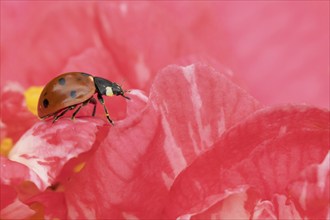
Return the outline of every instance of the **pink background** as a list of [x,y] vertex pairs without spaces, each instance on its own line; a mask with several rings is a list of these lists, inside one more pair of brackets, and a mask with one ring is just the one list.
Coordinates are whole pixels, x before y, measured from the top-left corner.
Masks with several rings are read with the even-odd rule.
[[[10,1],[1,3],[1,88],[9,81],[17,81],[25,87],[46,84],[48,80],[65,71],[83,71],[120,81],[124,80],[132,88],[148,90],[156,73],[169,64],[207,61],[218,70],[232,73],[234,80],[264,104],[270,105],[282,103],[304,103],[329,108],[329,1],[291,1],[270,2],[254,1],[216,2],[143,2],[138,3],[126,2],[44,2]],[[137,65],[142,60],[145,65]]]

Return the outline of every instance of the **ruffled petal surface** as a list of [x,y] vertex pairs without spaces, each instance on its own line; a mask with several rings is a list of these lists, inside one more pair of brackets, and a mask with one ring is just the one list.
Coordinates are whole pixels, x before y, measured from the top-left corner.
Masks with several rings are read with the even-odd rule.
[[[238,209],[245,209],[245,214],[241,218],[251,218],[265,212],[277,219],[289,219],[295,216],[302,218],[326,218],[329,213],[328,201],[329,197],[327,186],[329,182],[329,167],[327,167],[329,154],[329,131],[330,127],[329,120],[329,111],[303,106],[283,106],[275,108],[266,108],[256,112],[245,121],[240,123],[227,131],[215,145],[207,152],[194,161],[175,181],[171,189],[170,198],[165,212],[169,218],[176,218],[183,215],[194,215],[212,207],[215,203],[224,200],[225,195],[242,186],[253,189],[257,195],[258,200],[253,193],[250,199],[248,194],[244,194],[245,197],[241,203],[236,202],[232,214]],[[226,209],[219,209],[210,214],[216,215],[228,214]],[[256,200],[261,203],[255,206]],[[265,201],[270,201],[267,205]]]

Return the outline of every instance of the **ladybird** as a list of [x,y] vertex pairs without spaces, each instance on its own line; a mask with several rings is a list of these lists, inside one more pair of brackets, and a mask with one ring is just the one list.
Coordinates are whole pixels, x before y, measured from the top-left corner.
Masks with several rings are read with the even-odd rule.
[[95,116],[97,102],[93,95],[97,94],[97,98],[103,106],[108,121],[112,124],[114,124],[110,117],[103,98],[104,95],[109,96],[121,96],[127,99],[131,99],[124,94],[128,91],[122,89],[121,86],[116,83],[100,77],[93,76],[87,73],[79,72],[69,72],[58,76],[49,82],[44,88],[40,95],[38,103],[38,115],[40,119],[45,119],[53,116],[53,123],[57,121],[61,117],[68,111],[77,108],[72,115],[71,119],[74,119],[76,115],[82,107],[90,103],[94,105],[92,116]]

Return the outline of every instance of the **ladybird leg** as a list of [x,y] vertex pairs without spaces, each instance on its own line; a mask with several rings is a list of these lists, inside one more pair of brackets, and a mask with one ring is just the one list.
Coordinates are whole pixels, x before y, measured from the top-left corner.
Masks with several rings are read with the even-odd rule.
[[109,122],[113,125],[114,125],[113,121],[111,120],[107,109],[106,107],[102,96],[98,94],[97,96],[99,101],[103,106],[104,110],[106,114],[106,116]]
[[59,115],[55,115],[53,119],[53,123],[54,123],[68,111],[73,109],[77,106],[76,105],[72,105],[74,106],[71,106],[62,111]]
[[71,118],[71,120],[74,120],[76,115],[82,107],[84,105],[80,105],[78,108],[73,114]]
[[94,117],[96,112],[96,107],[97,103],[95,98],[93,97],[89,100],[89,104],[90,103],[94,105],[92,116]]
[[86,101],[81,104],[78,108],[73,114],[71,118],[73,120],[74,120],[76,115],[80,110],[83,106],[87,105],[90,101],[90,99]]
[[59,113],[55,113],[53,116],[53,123],[56,122],[54,121],[58,114]]

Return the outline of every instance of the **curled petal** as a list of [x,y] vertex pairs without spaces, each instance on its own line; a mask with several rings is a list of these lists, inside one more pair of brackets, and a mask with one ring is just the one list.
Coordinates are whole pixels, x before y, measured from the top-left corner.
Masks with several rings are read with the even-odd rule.
[[108,130],[108,127],[104,127],[104,121],[95,118],[95,119],[78,118],[74,121],[64,118],[53,124],[51,121],[37,123],[29,130],[25,133],[12,149],[9,155],[10,159],[25,165],[35,172],[39,176],[42,181],[41,183],[36,183],[40,189],[44,189],[54,183],[64,165],[71,159],[78,157],[80,154],[91,150],[96,139],[99,134]]
[[[262,200],[271,200],[275,193],[286,195],[290,199],[286,191],[291,181],[297,179],[300,172],[309,166],[323,161],[328,152],[329,142],[328,136],[329,130],[329,111],[303,106],[284,106],[275,108],[266,108],[256,112],[245,121],[227,131],[211,150],[202,155],[177,178],[171,189],[170,200],[166,209],[167,217],[174,218],[183,214],[194,213],[206,208],[205,199],[213,195],[224,193],[226,189],[235,187],[239,185],[246,185],[256,189]],[[298,208],[298,201],[292,198],[296,208]]]

